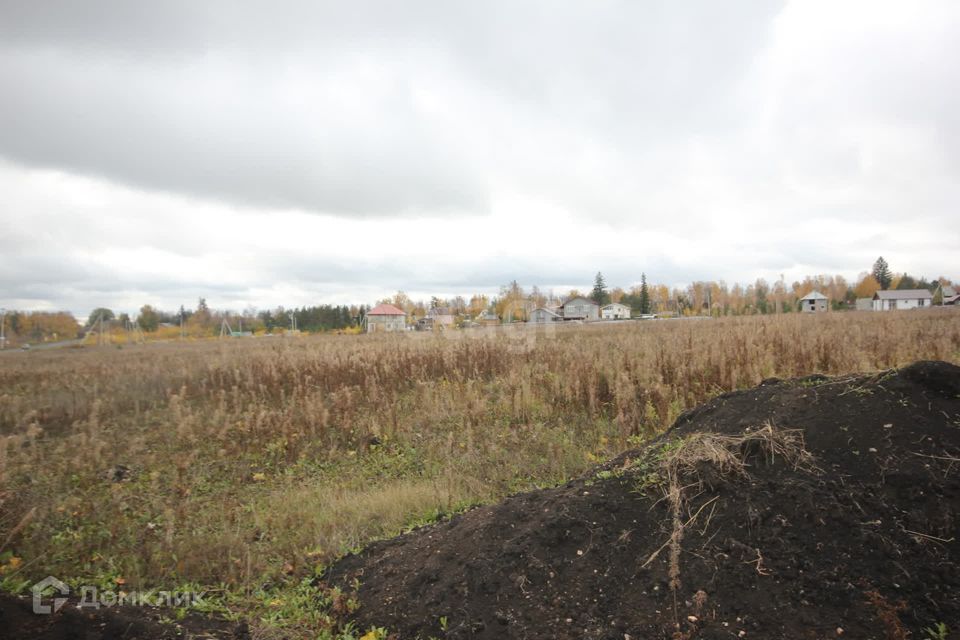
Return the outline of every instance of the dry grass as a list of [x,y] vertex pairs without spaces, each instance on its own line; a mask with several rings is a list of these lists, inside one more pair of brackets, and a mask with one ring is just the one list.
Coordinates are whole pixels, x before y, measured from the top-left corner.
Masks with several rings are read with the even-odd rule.
[[[292,565],[298,575],[343,551],[469,503],[493,500],[509,492],[561,481],[669,426],[679,413],[720,392],[751,386],[766,378],[890,368],[922,358],[960,361],[960,314],[936,310],[916,313],[765,317],[561,327],[551,336],[527,330],[452,332],[443,335],[329,336],[157,344],[0,355],[0,538],[24,561],[19,575],[108,579],[121,574],[130,585],[163,586],[193,582],[241,590],[283,579]],[[737,466],[724,456],[729,443],[702,441],[701,455],[717,455],[716,464]],[[108,479],[118,464],[130,468],[120,483]]]

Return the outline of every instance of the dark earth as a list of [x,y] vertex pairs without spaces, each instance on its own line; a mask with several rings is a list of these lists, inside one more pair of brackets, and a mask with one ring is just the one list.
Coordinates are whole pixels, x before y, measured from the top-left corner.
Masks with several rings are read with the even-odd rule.
[[[960,367],[941,362],[921,362],[901,369],[869,375],[770,380],[751,390],[725,394],[681,416],[670,431],[562,486],[511,496],[499,504],[475,509],[393,539],[373,543],[360,553],[340,559],[322,578],[327,585],[346,587],[359,580],[359,607],[351,619],[359,628],[386,627],[394,638],[591,638],[617,640],[763,638],[960,639]],[[734,453],[745,466],[741,474],[703,461],[683,472],[679,537],[660,464],[680,440],[703,432],[742,437],[762,431],[766,424],[779,431],[796,429],[812,459],[803,465],[747,439]],[[0,638],[172,638],[170,628],[143,618],[141,611],[110,610],[88,620],[75,611],[54,616],[34,616],[21,601],[0,598]],[[242,638],[244,631],[214,619],[190,618],[180,633]],[[672,581],[670,535],[680,540]],[[938,623],[950,630],[937,634]]]
[[173,623],[174,611],[144,607],[116,607],[96,609],[77,609],[77,599],[70,600],[54,615],[39,615],[32,612],[32,599],[14,598],[0,595],[0,640],[153,640],[220,639],[251,640],[247,625],[193,614]]

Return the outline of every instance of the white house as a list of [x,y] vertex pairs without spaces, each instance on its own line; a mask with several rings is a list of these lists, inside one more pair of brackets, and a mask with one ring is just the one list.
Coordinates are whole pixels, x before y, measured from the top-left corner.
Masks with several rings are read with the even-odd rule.
[[600,307],[596,303],[589,299],[579,296],[570,299],[563,303],[562,308],[562,315],[564,320],[597,320],[600,316]]
[[878,311],[897,310],[923,308],[932,306],[932,296],[931,292],[925,289],[910,289],[908,290],[889,290],[876,292],[873,298],[873,310]]
[[806,313],[827,312],[829,307],[828,304],[829,298],[818,291],[814,290],[799,300],[800,304],[800,311]]
[[631,308],[620,303],[613,303],[605,306],[601,309],[601,319],[629,319],[631,316]]
[[530,312],[529,317],[529,322],[534,323],[544,323],[560,321],[563,319],[559,314],[552,310],[544,307],[540,307]]
[[379,305],[368,311],[365,317],[366,329],[367,333],[402,331],[406,329],[406,313],[393,305],[384,303]]

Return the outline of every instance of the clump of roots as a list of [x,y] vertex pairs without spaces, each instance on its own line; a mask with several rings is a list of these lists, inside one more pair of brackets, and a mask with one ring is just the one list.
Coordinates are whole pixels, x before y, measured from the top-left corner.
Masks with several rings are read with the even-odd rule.
[[666,447],[658,460],[664,493],[670,509],[672,530],[669,539],[648,557],[642,566],[646,567],[654,561],[665,548],[669,548],[669,585],[674,597],[674,617],[677,617],[676,607],[677,591],[680,587],[680,555],[685,529],[693,523],[704,509],[716,501],[716,497],[703,504],[685,520],[682,514],[689,513],[689,494],[692,487],[700,488],[702,483],[700,473],[705,464],[711,466],[722,475],[746,476],[750,461],[758,458],[770,463],[779,458],[796,468],[816,472],[813,456],[805,449],[802,431],[795,429],[779,429],[768,423],[757,429],[748,430],[736,436],[705,432],[692,434]]

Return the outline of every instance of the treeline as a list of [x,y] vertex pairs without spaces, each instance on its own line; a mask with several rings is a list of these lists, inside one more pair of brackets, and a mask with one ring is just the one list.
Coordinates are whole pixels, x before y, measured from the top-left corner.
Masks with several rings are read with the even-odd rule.
[[288,310],[281,307],[272,311],[262,311],[255,317],[265,330],[272,332],[277,329],[294,329],[312,332],[347,329],[358,325],[366,308],[362,306],[353,308],[346,306],[321,305]]
[[10,344],[76,339],[81,335],[81,329],[78,322],[71,313],[62,311],[56,312],[37,311],[33,312],[15,311],[8,311],[3,316],[3,335],[6,341]]
[[592,299],[599,304],[620,303],[630,307],[633,314],[710,315],[714,316],[786,313],[797,311],[800,299],[815,290],[828,297],[833,310],[854,309],[857,298],[872,298],[877,291],[887,289],[926,289],[934,293],[934,303],[938,303],[939,285],[951,285],[951,281],[943,277],[932,280],[903,273],[894,273],[881,256],[870,270],[862,272],[854,283],[839,275],[819,275],[789,282],[782,276],[773,282],[760,278],[749,284],[734,283],[730,285],[723,281],[696,281],[683,287],[672,287],[665,284],[647,284],[646,274],[641,274],[639,283],[628,288],[608,287],[602,273],[596,273],[592,289],[560,291],[544,290],[535,285],[528,288],[515,281],[501,287],[497,296],[475,294],[468,300],[460,296],[450,299],[432,298],[428,301],[415,301],[402,291],[384,300],[406,311],[409,318],[423,317],[431,307],[442,308],[461,319],[476,318],[482,314],[491,314],[505,322],[526,320],[532,310],[540,307],[555,308],[567,299],[578,296]]
[[[414,300],[402,291],[379,301],[392,304],[407,312],[410,323],[424,317],[434,307],[459,322],[494,317],[506,322],[527,320],[530,312],[539,307],[555,308],[571,297],[580,296],[592,299],[599,304],[620,303],[630,307],[633,314],[711,315],[715,316],[784,313],[796,311],[800,298],[815,290],[827,296],[834,310],[852,309],[858,298],[871,298],[877,291],[887,289],[929,289],[933,294],[933,303],[938,305],[941,286],[952,285],[951,280],[942,277],[932,280],[892,271],[882,256],[854,282],[848,282],[842,275],[817,275],[788,283],[782,276],[773,283],[761,278],[750,284],[728,284],[723,281],[697,281],[683,287],[648,283],[644,273],[639,283],[629,288],[608,287],[601,273],[596,274],[592,288],[583,292],[576,289],[559,292],[544,290],[535,285],[527,288],[515,281],[501,287],[497,295],[475,294],[468,299],[462,296],[447,299],[433,297],[428,300]],[[94,309],[82,328],[70,312],[7,312],[2,322],[7,344],[72,339],[91,333],[149,333],[162,337],[191,336],[198,337],[218,335],[226,331],[273,333],[295,330],[310,332],[359,330],[370,307],[363,305],[320,305],[257,311],[251,307],[241,312],[212,310],[203,297],[194,309],[167,311],[144,305],[136,315],[118,314],[107,308]]]
[[212,310],[204,298],[200,298],[196,309],[187,309],[183,306],[176,312],[160,310],[145,304],[134,318],[124,313],[117,315],[110,309],[98,308],[91,312],[86,329],[92,331],[99,331],[101,318],[112,329],[139,330],[148,333],[162,332],[198,336],[218,335],[226,331],[235,331],[267,333],[297,329],[302,331],[315,332],[346,329],[357,326],[366,310],[365,306],[318,305],[287,309],[282,306],[272,310],[260,311],[250,308],[240,312]]

